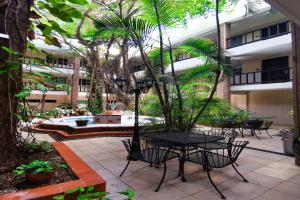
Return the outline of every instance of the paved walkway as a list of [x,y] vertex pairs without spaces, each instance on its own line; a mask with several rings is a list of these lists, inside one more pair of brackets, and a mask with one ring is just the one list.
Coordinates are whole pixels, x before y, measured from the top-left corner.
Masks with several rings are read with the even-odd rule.
[[[119,178],[120,173],[126,165],[126,158],[127,154],[119,138],[94,138],[90,139],[86,139],[67,141],[64,142],[72,149],[98,173],[102,175],[107,181],[107,191],[110,192],[113,200],[118,200],[123,199],[114,195],[118,192],[125,190],[130,187],[136,191],[137,195],[136,200],[215,200],[221,199],[209,182],[206,174],[198,164],[186,163],[186,174],[187,182],[183,183],[177,175],[178,165],[177,159],[168,162],[166,179],[158,193],[154,191],[162,175],[163,169],[151,168],[146,164],[142,162],[132,162],[123,177]],[[227,197],[228,200],[247,200],[251,199],[260,200],[299,200],[300,194],[300,167],[294,166],[294,158],[247,149],[241,155],[238,161],[239,169],[249,181],[249,183],[243,183],[231,167],[220,169],[214,169],[212,173],[212,178]]]

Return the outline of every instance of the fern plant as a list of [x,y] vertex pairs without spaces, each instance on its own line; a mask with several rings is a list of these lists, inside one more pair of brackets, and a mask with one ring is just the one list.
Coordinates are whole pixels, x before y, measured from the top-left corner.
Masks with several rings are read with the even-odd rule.
[[[74,198],[74,194],[77,200],[97,200],[95,199],[102,200],[108,200],[110,199],[106,196],[110,194],[111,193],[105,192],[101,192],[95,191],[95,187],[94,186],[90,186],[88,187],[79,187],[72,189],[68,190],[62,194],[58,195],[53,197],[54,200],[64,200],[69,197],[68,196],[72,195],[72,198]],[[129,189],[126,191],[117,193],[119,194],[127,197],[127,200],[133,200],[135,196],[135,192],[133,190]]]

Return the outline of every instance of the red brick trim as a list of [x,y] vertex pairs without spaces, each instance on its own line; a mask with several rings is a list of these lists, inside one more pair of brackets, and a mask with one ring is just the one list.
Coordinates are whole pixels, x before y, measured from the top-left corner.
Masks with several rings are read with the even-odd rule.
[[130,130],[126,131],[126,127],[124,131],[114,131],[96,132],[89,132],[89,130],[90,129],[84,130],[88,132],[77,133],[71,134],[63,130],[57,130],[41,128],[33,127],[32,126],[31,130],[38,133],[51,133],[60,136],[65,139],[74,139],[92,137],[106,137],[110,136],[119,137],[127,137],[132,136],[133,132],[133,130]]
[[59,154],[63,157],[65,161],[78,178],[79,179],[63,183],[56,184],[22,191],[0,195],[0,200],[27,200],[31,199],[40,200],[52,200],[54,195],[60,194],[69,189],[79,187],[95,186],[96,191],[106,191],[106,181],[91,168],[82,160],[68,147],[62,142],[54,142],[53,145]]

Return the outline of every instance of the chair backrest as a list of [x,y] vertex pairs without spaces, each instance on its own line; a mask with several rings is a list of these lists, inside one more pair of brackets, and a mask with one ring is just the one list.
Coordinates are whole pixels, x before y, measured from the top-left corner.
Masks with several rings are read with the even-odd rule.
[[210,166],[208,167],[216,168],[220,168],[225,167],[234,163],[237,159],[241,153],[243,149],[247,146],[249,142],[247,141],[235,141],[237,142],[233,142],[233,143],[230,147],[226,148],[218,149],[207,150],[205,154],[206,154],[206,156],[207,164]]
[[123,139],[121,140],[125,147],[128,153],[128,155],[129,155],[131,151],[132,141],[129,139]]
[[224,139],[220,141],[219,142],[223,143],[229,146],[230,145],[234,142],[235,138],[239,135],[238,134],[234,129],[220,129],[218,130],[213,130],[207,131],[203,131],[202,134],[207,135],[221,136],[225,138]]
[[137,151],[133,152],[132,149],[133,151],[132,147],[134,143],[129,139],[125,139],[127,140],[121,140],[123,143],[128,153],[128,158],[142,161],[150,163],[157,163],[164,162],[168,157],[170,151],[170,147],[166,146],[162,146],[148,145],[150,144],[146,141],[145,143],[141,142],[139,145],[140,149]]
[[260,128],[263,123],[263,120],[247,120],[246,122],[245,120],[243,127],[246,128],[252,129],[253,127],[253,129]]

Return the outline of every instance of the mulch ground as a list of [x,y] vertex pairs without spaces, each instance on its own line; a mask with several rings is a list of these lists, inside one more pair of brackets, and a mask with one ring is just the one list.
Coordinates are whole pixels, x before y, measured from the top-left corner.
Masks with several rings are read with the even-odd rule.
[[[74,173],[68,168],[69,169],[62,169],[58,168],[56,169],[55,170],[54,177],[46,183],[35,185],[29,184],[31,183],[26,182],[25,175],[20,176],[16,176],[13,172],[13,170],[4,172],[0,172],[0,195],[3,194],[7,193],[16,192],[22,190],[44,186],[60,183],[78,179]],[[19,160],[21,165],[22,163],[26,164],[34,160],[37,160],[50,161],[54,164],[58,164],[65,163],[62,157],[53,149],[53,151],[49,152],[40,152],[22,153]]]

